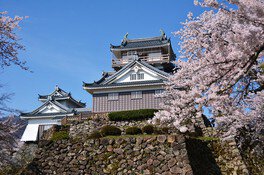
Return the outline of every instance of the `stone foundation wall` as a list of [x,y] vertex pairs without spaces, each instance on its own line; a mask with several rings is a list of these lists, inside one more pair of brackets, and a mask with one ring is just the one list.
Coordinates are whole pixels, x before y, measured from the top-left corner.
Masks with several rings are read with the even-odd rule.
[[59,127],[57,125],[53,125],[52,127],[47,130],[44,131],[42,137],[41,135],[41,140],[50,140],[53,134],[53,133],[57,131],[57,127]]
[[72,124],[70,128],[70,132],[69,133],[70,137],[76,137],[80,136],[87,135],[93,131],[98,130],[100,130],[103,126],[108,125],[112,125],[116,126],[121,129],[123,135],[124,133],[126,128],[129,127],[133,126],[142,127],[148,124],[147,121],[136,121],[126,122],[128,121],[121,122],[117,122],[106,120],[99,120],[101,121],[93,120],[88,120],[81,123],[77,124],[79,125]]
[[[217,163],[220,168],[223,175],[228,175],[232,174],[234,175],[239,174],[248,175],[249,173],[247,168],[242,158],[236,142],[234,138],[230,138],[226,140],[220,139],[216,141],[209,142],[208,146],[211,150],[215,158],[216,163]],[[205,136],[216,137],[220,133],[216,133],[216,132],[217,131],[212,128],[204,128],[203,131]]]
[[210,137],[219,137],[214,128],[202,128],[204,138],[200,138],[195,136],[188,136],[177,133],[171,130],[169,135],[141,135],[129,136],[125,135],[106,137],[98,139],[87,139],[87,137],[93,130],[100,130],[103,125],[114,125],[120,128],[124,132],[127,127],[132,126],[144,127],[148,121],[120,122],[109,121],[106,117],[91,116],[94,117],[81,123],[72,123],[69,130],[70,136],[70,140],[48,141],[39,142],[39,148],[35,158],[27,167],[22,174],[26,175],[53,174],[77,175],[118,174],[118,175],[127,174],[135,175],[146,174],[161,174],[168,175],[172,174],[189,175],[193,174],[198,175],[202,174],[229,175],[242,175],[255,174],[248,171],[246,165],[243,161],[241,154],[234,139],[224,140],[210,140]]
[[249,173],[245,164],[236,145],[236,143],[234,139],[230,139],[230,140],[223,141],[213,142],[209,144],[209,148],[211,149],[213,154],[214,154],[216,162],[219,166],[223,175],[237,174],[238,175],[245,175],[249,174]]
[[[125,129],[129,127],[136,126],[141,128],[149,124],[147,120],[135,121],[110,121],[108,118],[108,114],[106,113],[102,113],[104,114],[98,114],[91,116],[92,117],[88,120],[77,123],[79,124],[73,123],[70,125],[70,129],[69,136],[73,138],[75,137],[79,137],[86,136],[93,131],[97,130],[99,131],[103,126],[108,125],[113,125],[121,129],[123,136],[125,133]],[[171,127],[169,130],[169,133],[175,133]]]
[[33,163],[28,166],[23,173],[24,175],[29,174],[63,174],[80,175],[85,174],[89,175],[104,174],[115,174],[119,175],[128,174],[159,174],[170,175],[174,174],[189,175],[193,174],[190,166],[185,143],[185,138],[181,135],[158,135],[160,136],[130,137],[124,137],[102,138],[98,140],[64,140],[53,142],[49,142],[37,151],[37,155]]
[[255,175],[264,174],[264,129],[262,132],[263,134],[254,130],[249,127],[247,128],[243,128],[239,130],[238,135],[236,138],[236,141],[239,146],[238,148],[239,148],[241,155],[250,173]]

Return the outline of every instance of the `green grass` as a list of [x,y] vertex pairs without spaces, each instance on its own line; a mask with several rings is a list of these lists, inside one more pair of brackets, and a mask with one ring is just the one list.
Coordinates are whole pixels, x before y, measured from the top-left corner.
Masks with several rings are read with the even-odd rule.
[[107,136],[103,138],[107,138],[111,139],[124,138],[142,138],[140,137],[145,138],[155,137],[159,135],[152,135],[154,134],[149,135],[145,134],[141,134],[139,135],[127,135],[113,136]]
[[196,139],[204,141],[219,141],[220,139],[216,137],[207,137],[203,136],[205,137],[197,137],[193,138]]
[[65,139],[69,139],[69,133],[66,131],[60,131],[53,133],[53,135],[51,139],[53,141],[61,140]]

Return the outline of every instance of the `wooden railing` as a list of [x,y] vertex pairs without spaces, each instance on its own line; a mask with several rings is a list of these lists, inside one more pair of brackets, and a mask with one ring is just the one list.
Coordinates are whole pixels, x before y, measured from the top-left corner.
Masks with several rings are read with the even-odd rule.
[[117,67],[122,66],[132,61],[137,58],[146,62],[153,63],[166,63],[170,62],[170,55],[168,54],[163,54],[159,56],[133,56],[130,58],[113,58],[112,61],[112,67]]
[[91,114],[93,113],[80,113],[80,114],[72,116],[68,116],[64,117],[61,121],[61,124],[64,125],[71,123],[73,121],[81,121],[86,120],[93,115]]

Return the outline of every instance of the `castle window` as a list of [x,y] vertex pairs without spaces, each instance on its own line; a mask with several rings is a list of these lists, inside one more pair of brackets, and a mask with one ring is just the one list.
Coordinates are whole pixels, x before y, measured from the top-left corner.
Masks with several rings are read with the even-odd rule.
[[140,73],[136,74],[130,74],[130,80],[140,80],[144,79],[144,73]]
[[160,95],[165,91],[163,90],[155,90],[155,97],[159,97],[159,95]]
[[118,100],[118,93],[109,93],[108,96],[108,100]]
[[137,79],[140,80],[144,79],[144,73],[138,73],[137,75]]
[[142,98],[142,91],[134,91],[136,92],[131,92],[131,99],[137,99]]
[[130,76],[130,80],[136,80],[137,76],[136,74],[131,74]]

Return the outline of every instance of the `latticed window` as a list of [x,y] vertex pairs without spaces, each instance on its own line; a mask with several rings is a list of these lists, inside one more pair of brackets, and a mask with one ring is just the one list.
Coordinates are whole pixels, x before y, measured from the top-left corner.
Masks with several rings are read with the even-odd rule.
[[155,97],[160,97],[160,95],[165,91],[163,90],[155,90]]
[[109,93],[108,96],[108,100],[118,100],[118,93]]
[[137,79],[137,75],[135,74],[131,74],[130,76],[130,80],[136,80]]
[[140,80],[144,79],[144,73],[140,73],[136,74],[130,74],[130,80]]
[[144,79],[144,73],[138,73],[137,75],[137,79],[140,80]]
[[131,99],[135,99],[142,98],[142,91],[134,91],[136,92],[131,92]]
[[165,91],[163,90],[155,90],[155,95],[159,95],[163,93]]

